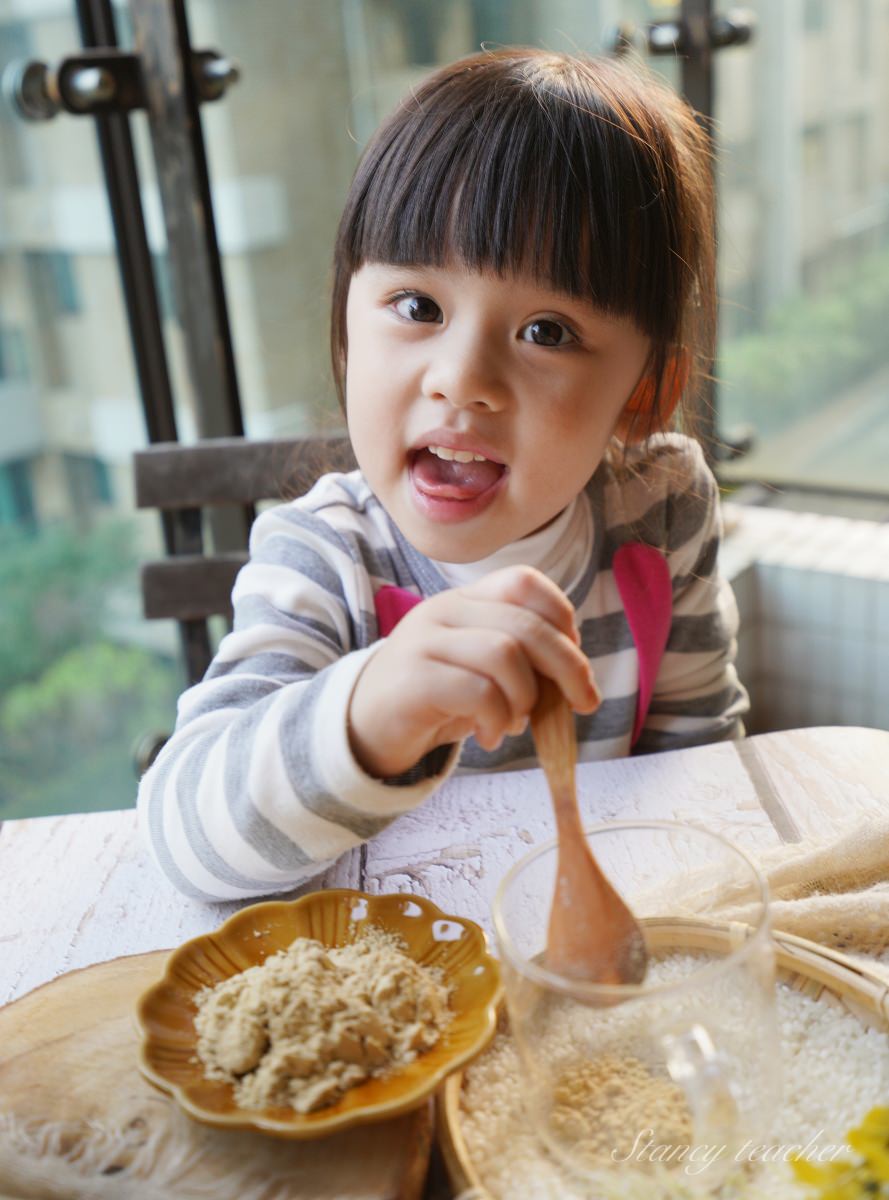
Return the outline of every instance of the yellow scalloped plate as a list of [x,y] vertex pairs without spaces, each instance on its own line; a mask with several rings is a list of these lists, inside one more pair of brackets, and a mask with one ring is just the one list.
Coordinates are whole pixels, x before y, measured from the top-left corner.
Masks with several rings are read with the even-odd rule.
[[[139,1068],[150,1083],[171,1094],[189,1115],[205,1124],[236,1129],[254,1128],[281,1137],[313,1139],[358,1124],[397,1116],[422,1103],[452,1071],[468,1063],[483,1050],[493,1035],[501,989],[499,965],[489,952],[483,930],[474,922],[444,913],[423,897],[400,894],[372,895],[349,889],[334,889],[310,893],[294,901],[271,901],[248,906],[229,918],[215,932],[189,940],[170,954],[162,979],[140,997],[136,1015],[142,1033]],[[348,1090],[337,1103],[307,1115],[282,1106],[252,1111],[236,1105],[231,1084],[206,1079],[196,1053],[195,994],[263,961],[300,937],[313,938],[330,947],[350,944],[368,924],[378,926],[403,938],[407,954],[421,965],[439,968],[448,987],[453,1018],[436,1046],[399,1071]]]

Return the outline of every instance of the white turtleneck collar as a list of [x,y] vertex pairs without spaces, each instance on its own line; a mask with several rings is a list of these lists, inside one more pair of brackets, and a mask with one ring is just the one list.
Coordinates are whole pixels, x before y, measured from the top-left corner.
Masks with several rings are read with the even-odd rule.
[[588,565],[593,545],[593,522],[589,499],[585,489],[547,526],[501,548],[486,558],[469,563],[449,563],[430,559],[450,587],[465,585],[501,568],[521,564],[533,566],[549,577],[566,593],[571,592]]

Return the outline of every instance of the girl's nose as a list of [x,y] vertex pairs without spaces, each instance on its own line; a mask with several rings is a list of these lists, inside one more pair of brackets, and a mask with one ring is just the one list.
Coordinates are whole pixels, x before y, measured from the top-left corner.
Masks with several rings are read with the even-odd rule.
[[434,359],[428,364],[423,380],[423,394],[431,399],[446,400],[456,408],[483,408],[493,411],[501,411],[508,403],[509,389],[503,366],[491,351],[472,345],[457,346],[453,341],[447,346],[444,338],[437,348]]

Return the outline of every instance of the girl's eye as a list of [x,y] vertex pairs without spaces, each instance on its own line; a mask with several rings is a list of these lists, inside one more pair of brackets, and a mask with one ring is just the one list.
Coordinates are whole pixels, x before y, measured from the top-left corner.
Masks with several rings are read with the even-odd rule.
[[397,297],[394,306],[396,313],[410,321],[425,323],[435,323],[441,318],[441,311],[438,305],[428,297],[412,293],[405,293]]
[[558,321],[547,319],[537,319],[526,326],[524,332],[531,335],[521,339],[525,341],[529,341],[537,345],[551,347],[566,345],[577,340],[569,328]]

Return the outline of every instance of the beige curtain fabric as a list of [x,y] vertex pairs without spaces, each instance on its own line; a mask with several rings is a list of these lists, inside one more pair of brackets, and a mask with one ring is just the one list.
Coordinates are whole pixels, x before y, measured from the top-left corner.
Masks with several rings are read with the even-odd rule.
[[[772,927],[843,952],[865,963],[889,982],[889,813],[858,820],[845,830],[828,837],[775,847],[753,858],[769,885]],[[704,915],[719,920],[749,920],[756,914],[749,893],[728,886],[714,873],[700,872],[682,879],[659,902],[660,910],[680,916]]]

